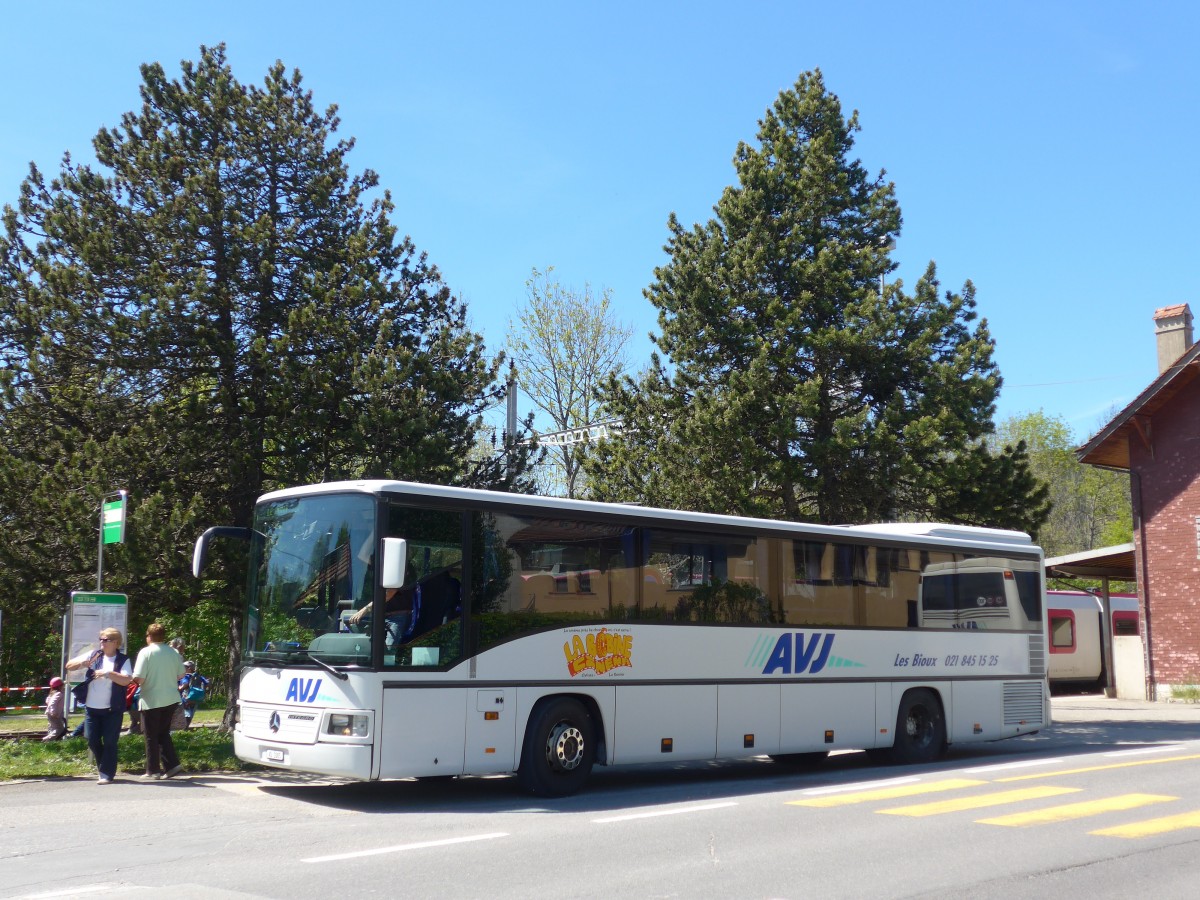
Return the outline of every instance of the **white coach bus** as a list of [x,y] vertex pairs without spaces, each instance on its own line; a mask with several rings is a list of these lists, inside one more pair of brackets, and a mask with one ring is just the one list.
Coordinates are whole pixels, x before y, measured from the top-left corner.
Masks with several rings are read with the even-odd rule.
[[198,577],[213,537],[240,537],[251,542],[235,753],[243,760],[284,769],[365,779],[516,773],[524,788],[541,795],[567,795],[583,785],[593,766],[759,756],[806,762],[838,749],[873,749],[905,762],[931,761],[952,744],[995,740],[1036,731],[1049,723],[1042,554],[1024,533],[947,525],[818,526],[385,481],[316,484],[267,494],[257,504],[252,529],[212,527],[197,542],[193,567]]

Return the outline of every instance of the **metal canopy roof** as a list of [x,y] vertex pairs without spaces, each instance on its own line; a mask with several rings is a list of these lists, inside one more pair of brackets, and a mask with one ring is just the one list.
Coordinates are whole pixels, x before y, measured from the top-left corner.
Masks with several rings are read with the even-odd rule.
[[1127,543],[1121,545],[1097,549],[1046,559],[1045,565],[1047,577],[1090,577],[1133,582],[1137,580],[1134,553],[1134,543]]

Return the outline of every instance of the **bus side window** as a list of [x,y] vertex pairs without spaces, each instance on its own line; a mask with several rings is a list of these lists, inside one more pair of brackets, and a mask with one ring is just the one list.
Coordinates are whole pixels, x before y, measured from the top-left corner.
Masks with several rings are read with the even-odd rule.
[[768,552],[754,537],[647,529],[643,533],[645,559],[640,617],[676,623],[700,622],[730,624],[759,624],[772,621],[771,601],[768,596]]
[[460,578],[463,564],[462,538],[463,516],[459,511],[415,508],[397,505],[390,508],[387,537],[402,537],[408,541],[408,567],[404,587],[393,594],[385,618],[386,666],[445,666],[457,661],[463,654],[461,620],[463,596]]
[[546,625],[546,620],[529,620],[527,613],[553,616],[556,621],[597,621],[607,617],[624,618],[636,603],[636,583],[625,545],[631,540],[630,528],[584,519],[548,518],[497,513],[491,519],[495,562],[488,566],[506,574],[503,590],[481,611],[505,616],[489,625],[489,632],[496,640]]

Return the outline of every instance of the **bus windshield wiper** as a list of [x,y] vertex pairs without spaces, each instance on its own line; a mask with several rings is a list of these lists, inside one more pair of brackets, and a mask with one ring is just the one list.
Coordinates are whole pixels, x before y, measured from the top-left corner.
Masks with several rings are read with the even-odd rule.
[[310,651],[305,650],[301,652],[310,660],[340,680],[348,680],[348,675],[344,672],[340,671]]

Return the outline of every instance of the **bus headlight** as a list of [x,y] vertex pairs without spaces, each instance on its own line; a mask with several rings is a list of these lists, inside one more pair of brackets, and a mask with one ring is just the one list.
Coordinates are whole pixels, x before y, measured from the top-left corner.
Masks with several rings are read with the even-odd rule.
[[364,715],[344,714],[338,714],[334,713],[329,716],[327,728],[327,733],[331,735],[365,737],[368,733],[369,717]]

